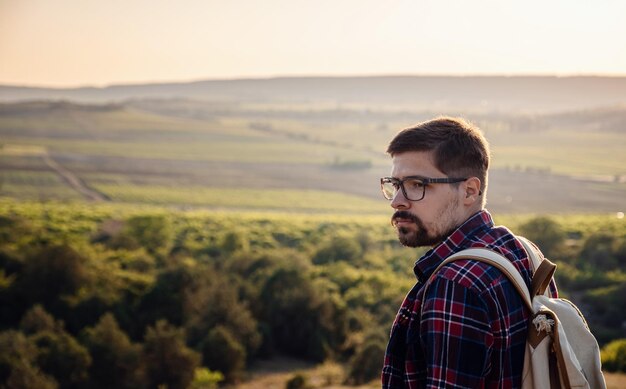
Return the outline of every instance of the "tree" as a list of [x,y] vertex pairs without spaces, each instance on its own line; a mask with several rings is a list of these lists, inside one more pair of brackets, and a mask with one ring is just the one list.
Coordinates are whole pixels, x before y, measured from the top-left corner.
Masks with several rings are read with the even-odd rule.
[[259,347],[261,340],[257,327],[257,322],[247,307],[240,301],[237,288],[227,276],[207,266],[189,266],[183,263],[160,274],[152,290],[146,294],[140,305],[141,321],[148,324],[162,318],[175,325],[184,327],[187,332],[188,344],[197,348],[211,329],[218,325],[222,325],[228,328],[245,348],[248,355],[252,355]]
[[54,379],[41,371],[36,364],[35,359],[37,358],[38,350],[34,343],[30,340],[20,331],[10,330],[0,333],[0,370],[0,387],[13,388],[17,389],[20,388],[26,389],[31,388],[56,389],[58,385]]
[[26,236],[30,236],[32,233],[32,226],[28,223],[26,219],[12,215],[11,216],[5,215],[0,215],[0,244],[14,243]]
[[45,373],[54,377],[59,383],[61,387],[68,388],[74,388],[86,383],[88,376],[88,370],[91,363],[91,358],[88,351],[74,338],[65,331],[50,331],[47,330],[36,333],[30,337],[38,349],[36,362]]
[[20,329],[26,334],[31,335],[39,332],[46,331],[56,332],[57,331],[63,331],[64,327],[63,322],[55,320],[55,318],[51,315],[39,304],[37,304],[27,311],[20,322]]
[[521,234],[535,243],[541,250],[544,255],[548,258],[559,258],[559,250],[565,241],[566,235],[560,224],[551,218],[542,216],[534,218],[523,224],[519,228]]
[[13,368],[9,377],[8,378],[4,387],[8,389],[29,389],[33,388],[42,389],[58,389],[58,384],[55,379],[45,374],[37,367],[31,364],[18,364]]
[[89,350],[93,360],[90,370],[90,387],[97,388],[140,388],[145,386],[143,379],[143,367],[141,359],[141,346],[131,342],[126,334],[119,326],[115,318],[110,312],[101,317],[98,323],[93,327],[85,328],[81,336],[85,345]]
[[169,322],[177,326],[183,325],[185,321],[185,314],[188,297],[189,289],[193,287],[195,274],[192,269],[182,264],[163,271],[158,276],[151,290],[143,296],[139,307],[140,321],[144,326],[153,323],[160,318],[165,319]]
[[173,231],[169,219],[161,215],[143,215],[131,217],[126,222],[124,233],[133,238],[150,253],[154,253],[163,248],[169,247],[173,239]]
[[190,344],[195,346],[203,340],[209,332],[217,326],[224,326],[244,348],[245,353],[249,356],[254,355],[261,343],[261,336],[258,330],[257,321],[248,308],[240,299],[237,287],[228,276],[218,272],[208,270],[198,275],[195,286],[187,295],[186,305],[187,309],[187,318],[186,327]]
[[372,339],[365,342],[357,351],[350,361],[349,380],[354,384],[360,385],[368,382],[380,376],[385,348],[385,343],[379,339]]
[[362,255],[362,248],[359,242],[356,238],[342,235],[335,235],[325,244],[320,247],[313,257],[313,262],[318,265],[342,260],[350,262],[354,264]]
[[229,329],[223,326],[217,326],[210,331],[202,344],[203,361],[205,365],[214,370],[220,371],[224,376],[227,382],[234,382],[239,378],[245,369],[246,357],[246,350]]
[[244,251],[244,252],[249,250],[249,242],[246,236],[242,232],[236,231],[229,231],[225,236],[221,245],[223,250],[227,253],[232,253],[236,251]]
[[294,356],[302,357],[320,361],[327,357],[330,351],[337,348],[345,339],[345,327],[346,321],[344,312],[338,305],[338,301],[331,298],[322,291],[315,288],[309,277],[296,269],[281,268],[268,278],[261,291],[262,317],[269,327],[269,338],[276,348]]
[[53,307],[60,297],[74,294],[90,280],[85,264],[87,260],[69,245],[56,245],[55,246],[45,247],[28,259],[22,277],[15,283],[28,306],[34,303],[40,303],[48,309]]
[[185,344],[185,340],[184,332],[180,329],[172,326],[164,320],[158,320],[154,327],[149,327],[146,333],[143,351],[143,355],[146,367],[147,379],[150,387],[157,387],[160,385],[166,385],[170,389],[185,389],[194,380],[194,371],[200,364],[201,356],[196,352],[188,348]]
[[601,271],[605,271],[619,268],[619,261],[617,253],[617,249],[619,248],[619,242],[614,235],[602,232],[588,236],[585,241],[581,250],[580,256],[582,261],[593,268]]
[[583,296],[582,300],[588,308],[591,314],[587,315],[589,324],[594,331],[594,333],[599,342],[609,341],[623,335],[623,330],[622,323],[626,322],[626,291],[626,282],[621,282],[616,284],[590,290],[586,291]]

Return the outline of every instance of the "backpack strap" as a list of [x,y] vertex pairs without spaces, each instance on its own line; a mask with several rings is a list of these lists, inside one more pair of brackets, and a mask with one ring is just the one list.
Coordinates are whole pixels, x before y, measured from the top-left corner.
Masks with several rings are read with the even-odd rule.
[[463,250],[452,255],[445,259],[433,272],[431,276],[427,281],[424,287],[424,296],[426,295],[427,289],[441,268],[448,264],[457,260],[466,259],[474,260],[486,263],[497,268],[511,281],[529,310],[533,313],[532,302],[533,296],[544,294],[549,284],[556,269],[557,265],[539,255],[538,250],[528,239],[522,237],[520,240],[522,242],[525,249],[533,266],[537,266],[532,278],[531,290],[529,291],[520,273],[507,258],[496,252],[485,248],[472,248]]
[[521,243],[527,255],[533,274],[536,272],[544,258],[539,249],[535,245],[535,244],[526,238],[520,235],[516,236],[517,240]]
[[548,287],[556,269],[557,265],[543,257],[536,245],[526,238],[522,236],[517,236],[518,240],[524,248],[526,252],[533,270],[533,275],[531,287],[531,297],[544,294]]
[[545,258],[541,263],[533,276],[532,280],[531,289],[531,296],[543,295],[546,291],[549,285],[555,271],[558,266]]
[[500,254],[485,248],[472,248],[463,250],[448,257],[436,268],[424,286],[424,296],[426,295],[427,289],[441,268],[446,265],[457,260],[466,259],[474,260],[486,263],[495,267],[499,270],[512,282],[528,309],[532,312],[532,307],[531,296],[521,275],[509,260]]

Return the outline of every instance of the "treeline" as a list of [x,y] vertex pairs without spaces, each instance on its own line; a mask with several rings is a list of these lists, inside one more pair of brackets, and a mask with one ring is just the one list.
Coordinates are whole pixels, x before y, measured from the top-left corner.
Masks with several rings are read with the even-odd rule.
[[[59,205],[0,203],[0,225],[0,385],[9,388],[101,388],[212,387],[218,382],[236,382],[244,378],[246,369],[257,360],[283,354],[318,362],[330,359],[346,365],[346,383],[360,384],[379,376],[388,330],[401,300],[414,281],[411,265],[420,253],[401,248],[385,219],[341,218],[318,216],[217,215],[148,209],[138,210]],[[555,219],[535,218],[520,223],[518,231],[535,240],[558,265],[560,291],[582,306],[593,330],[602,344],[624,337],[622,324],[626,322],[625,292],[626,229],[615,221],[606,228],[563,225]]]

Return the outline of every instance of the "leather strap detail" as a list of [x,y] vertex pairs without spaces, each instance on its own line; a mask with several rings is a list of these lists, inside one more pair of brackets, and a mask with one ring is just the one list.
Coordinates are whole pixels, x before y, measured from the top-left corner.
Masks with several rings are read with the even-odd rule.
[[535,272],[532,279],[531,290],[531,297],[544,294],[548,286],[557,267],[557,265],[549,261],[548,259],[544,259],[538,268]]

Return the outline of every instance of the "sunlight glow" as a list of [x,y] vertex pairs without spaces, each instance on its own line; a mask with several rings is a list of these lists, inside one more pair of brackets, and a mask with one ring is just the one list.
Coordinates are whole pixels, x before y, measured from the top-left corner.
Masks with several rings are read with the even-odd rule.
[[468,1],[398,0],[387,2],[371,0],[318,0],[216,1],[192,0],[182,3],[148,0],[89,2],[78,0],[1,0],[0,5],[0,83],[59,86],[98,85],[155,81],[178,81],[214,78],[265,77],[284,75],[475,74],[571,74],[626,75],[626,2],[611,0],[595,2],[556,0],[505,1],[487,0]]

